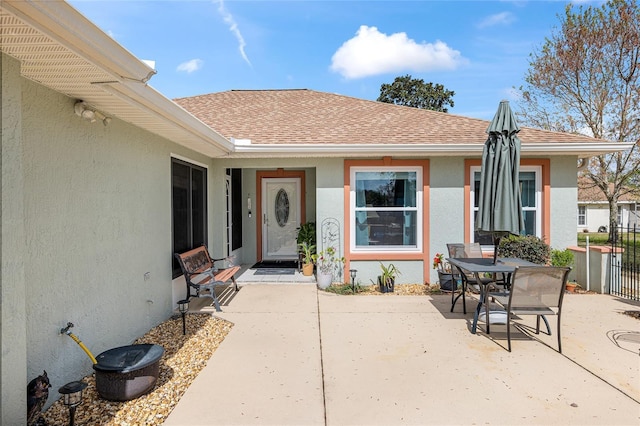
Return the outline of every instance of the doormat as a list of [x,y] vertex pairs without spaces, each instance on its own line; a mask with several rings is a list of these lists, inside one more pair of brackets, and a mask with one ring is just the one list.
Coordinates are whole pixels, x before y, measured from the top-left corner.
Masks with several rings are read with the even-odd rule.
[[287,268],[280,269],[272,268],[259,268],[255,270],[254,275],[294,275],[295,273],[295,269]]
[[250,269],[298,269],[298,262],[294,260],[279,260],[277,261],[262,261],[257,263],[253,265]]

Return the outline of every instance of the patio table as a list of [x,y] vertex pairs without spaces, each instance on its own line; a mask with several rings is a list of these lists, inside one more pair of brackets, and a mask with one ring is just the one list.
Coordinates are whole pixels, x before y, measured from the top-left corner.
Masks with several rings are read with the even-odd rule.
[[[488,286],[496,283],[493,281],[482,280],[480,275],[488,273],[494,276],[499,273],[504,274],[507,280],[519,266],[541,266],[520,258],[500,258],[494,263],[492,258],[447,258],[450,264],[456,267],[462,276],[471,273],[475,275],[475,278],[480,290],[480,298],[474,314],[474,318],[472,328],[472,333],[476,334],[477,326],[477,322],[482,308],[486,303],[485,312],[485,319],[487,326],[487,333],[491,332],[490,331],[489,307],[485,300],[488,292]],[[452,303],[452,310],[454,304],[460,296],[458,296]],[[462,292],[466,290],[463,285]]]

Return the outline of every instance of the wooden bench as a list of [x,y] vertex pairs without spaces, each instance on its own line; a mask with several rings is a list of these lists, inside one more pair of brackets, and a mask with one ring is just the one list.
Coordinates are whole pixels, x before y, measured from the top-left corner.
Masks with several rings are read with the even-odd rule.
[[[207,249],[204,245],[181,254],[175,252],[175,256],[179,263],[185,278],[187,291],[186,296],[187,300],[193,297],[211,297],[217,311],[221,311],[218,299],[213,288],[217,285],[225,285],[230,279],[235,287],[235,291],[239,290],[235,277],[235,274],[240,270],[240,266],[233,266],[228,268],[220,269],[215,267],[215,262],[225,260],[224,258],[218,259],[212,259]],[[203,290],[208,290],[208,293],[203,293]],[[195,289],[195,294],[192,293],[192,289]]]

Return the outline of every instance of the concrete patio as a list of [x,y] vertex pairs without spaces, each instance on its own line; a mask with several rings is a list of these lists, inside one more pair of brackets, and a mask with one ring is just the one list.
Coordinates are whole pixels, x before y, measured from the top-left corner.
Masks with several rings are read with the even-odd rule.
[[[566,295],[563,316],[563,354],[558,354],[556,335],[531,337],[518,332],[512,335],[513,353],[506,352],[506,326],[492,325],[491,336],[481,330],[475,335],[470,332],[474,300],[467,300],[468,313],[463,316],[459,303],[454,313],[449,313],[450,297],[446,295],[422,296],[340,296],[317,290],[314,285],[245,284],[219,314],[203,298],[191,304],[194,310],[209,311],[236,324],[170,415],[165,425],[321,425],[480,424],[637,425],[640,421],[640,322],[620,312],[640,309],[640,304],[604,295]],[[534,318],[523,323],[533,326]],[[556,318],[549,319],[553,330]]]

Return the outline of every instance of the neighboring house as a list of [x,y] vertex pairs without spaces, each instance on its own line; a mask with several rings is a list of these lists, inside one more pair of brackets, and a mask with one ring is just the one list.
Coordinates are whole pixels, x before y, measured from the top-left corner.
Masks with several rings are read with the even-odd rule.
[[[578,232],[608,232],[610,225],[609,204],[605,197],[603,192],[599,188],[589,184],[583,180],[578,180],[577,228]],[[624,227],[640,227],[640,196],[630,193],[626,193],[620,197],[618,201],[617,216],[616,220],[618,224]]]
[[[59,332],[69,321],[93,354],[130,342],[170,316],[185,289],[171,255],[190,246],[206,243],[214,256],[233,255],[241,262],[295,256],[294,225],[311,220],[318,222],[320,246],[329,237],[365,284],[379,273],[379,260],[397,264],[402,282],[435,281],[430,261],[436,252],[444,252],[446,242],[475,241],[473,221],[479,168],[487,121],[304,90],[228,92],[178,100],[191,114],[146,84],[155,72],[63,1],[7,1],[0,3],[0,38],[2,107],[1,324],[2,339],[0,424],[24,424],[26,416],[26,383],[46,369],[54,390],[93,371],[89,359],[73,341]],[[523,129],[521,180],[527,229],[558,247],[575,244],[576,159],[631,147],[625,144],[602,142],[582,136]],[[58,396],[52,390],[49,404]]]

